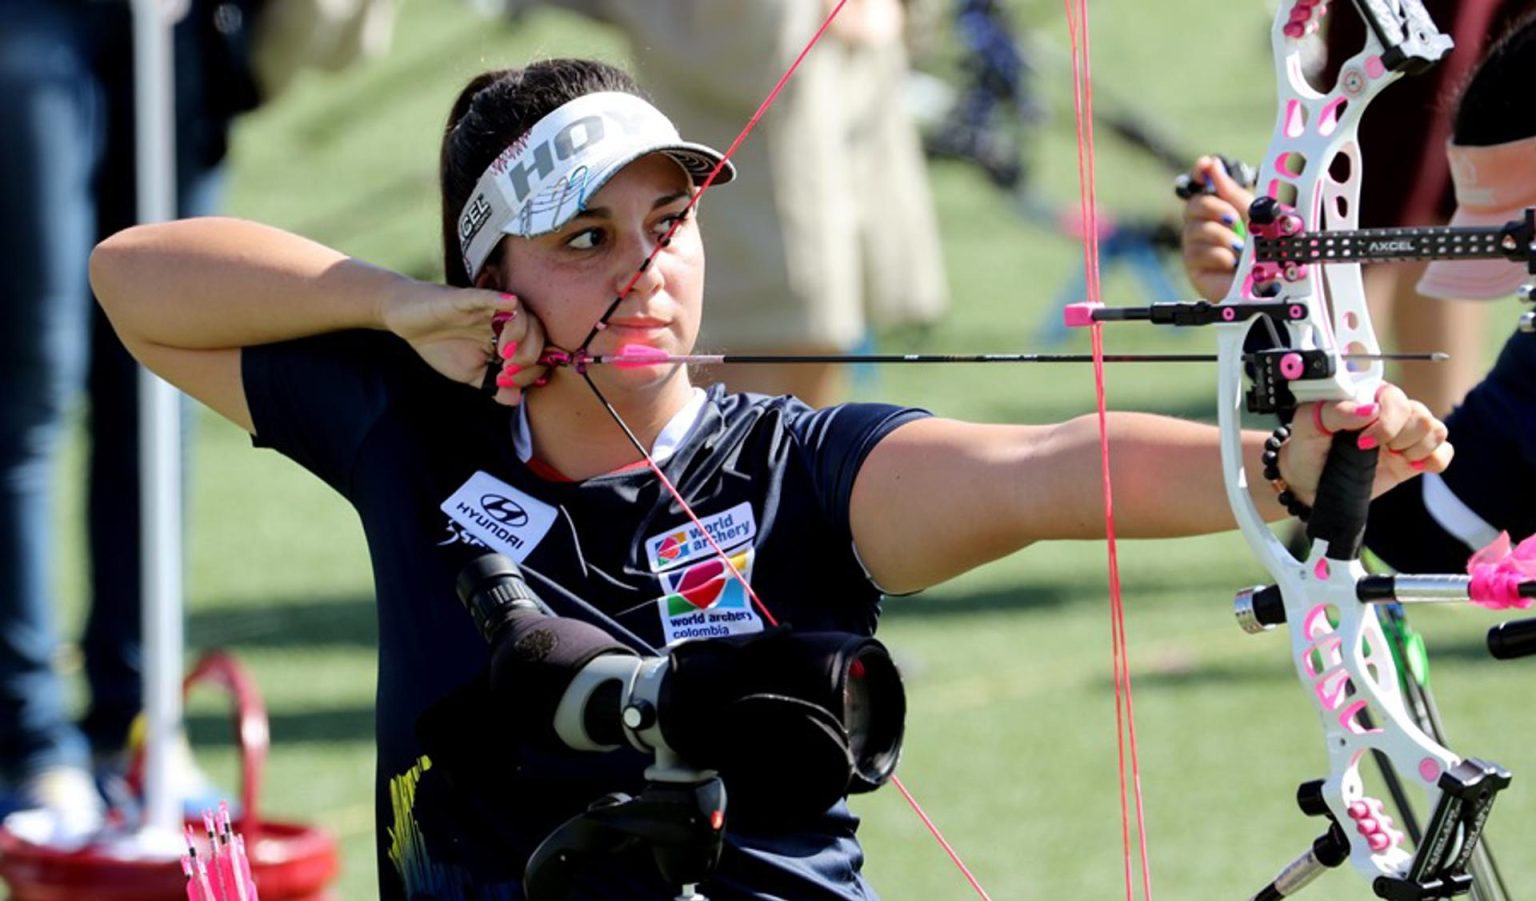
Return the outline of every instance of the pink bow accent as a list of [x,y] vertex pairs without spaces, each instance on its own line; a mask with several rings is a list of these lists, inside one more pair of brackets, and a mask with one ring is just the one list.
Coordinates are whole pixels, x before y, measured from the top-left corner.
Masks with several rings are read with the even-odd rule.
[[1490,609],[1529,608],[1533,602],[1533,598],[1521,596],[1521,584],[1536,581],[1536,535],[1527,538],[1512,549],[1508,532],[1502,532],[1496,539],[1469,559],[1467,569],[1470,576],[1469,594],[1471,601]]

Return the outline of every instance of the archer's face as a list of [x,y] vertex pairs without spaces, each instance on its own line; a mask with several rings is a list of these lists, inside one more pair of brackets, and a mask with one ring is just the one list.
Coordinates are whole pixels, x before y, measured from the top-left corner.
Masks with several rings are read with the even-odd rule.
[[[695,187],[677,162],[653,153],[626,166],[587,200],[586,209],[556,232],[530,239],[508,237],[502,261],[504,290],[512,292],[543,322],[550,345],[570,350],[577,348],[614,298],[620,294],[663,235],[682,216]],[[697,225],[690,214],[634,285],[588,349],[594,354],[615,353],[625,344],[640,344],[674,353],[689,353],[698,334],[704,274],[704,256]]]

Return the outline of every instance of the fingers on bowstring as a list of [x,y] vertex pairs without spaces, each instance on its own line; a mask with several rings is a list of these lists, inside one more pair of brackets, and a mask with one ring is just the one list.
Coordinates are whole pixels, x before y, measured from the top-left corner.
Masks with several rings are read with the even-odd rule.
[[516,350],[528,317],[521,315],[517,297],[509,293],[485,291],[478,300],[475,313],[489,316],[490,337],[485,356],[485,372],[481,387],[483,391],[494,396],[499,402],[515,405],[520,399],[507,392],[507,368],[509,359]]
[[539,363],[546,348],[542,325],[535,316],[513,312],[501,318],[502,324],[497,341],[496,373],[492,382],[496,389],[495,398],[500,404],[513,405],[520,403],[526,391],[544,384],[549,374],[549,367]]
[[482,326],[488,319],[499,329],[497,323],[509,313],[513,313],[521,308],[516,295],[496,291],[477,288],[455,289],[452,295],[453,309],[467,322]]

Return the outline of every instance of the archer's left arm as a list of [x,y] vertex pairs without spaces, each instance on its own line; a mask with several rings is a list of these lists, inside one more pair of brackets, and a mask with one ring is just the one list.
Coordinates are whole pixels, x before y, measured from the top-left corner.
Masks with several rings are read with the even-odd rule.
[[[1105,535],[1097,423],[1087,416],[1048,426],[983,425],[942,419],[923,419],[894,430],[871,451],[854,484],[851,511],[854,539],[863,563],[879,585],[891,592],[913,592],[1045,539],[1098,539]],[[1108,417],[1117,533],[1124,537],[1172,537],[1222,531],[1236,527],[1222,482],[1218,432],[1212,426],[1148,414],[1112,413]],[[1387,450],[1378,469],[1377,493],[1422,471],[1441,471],[1451,458],[1443,424],[1391,387],[1373,405],[1327,404],[1315,418],[1310,405],[1302,406],[1280,459],[1281,472],[1301,499],[1310,501],[1334,431],[1349,430]],[[1249,489],[1260,512],[1273,520],[1286,516],[1263,472],[1260,456],[1268,433],[1255,431],[1244,435]]]

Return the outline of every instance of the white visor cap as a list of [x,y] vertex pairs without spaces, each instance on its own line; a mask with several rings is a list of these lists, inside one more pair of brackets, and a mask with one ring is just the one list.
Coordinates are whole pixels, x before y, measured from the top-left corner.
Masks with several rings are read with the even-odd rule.
[[644,99],[622,91],[586,94],[551,111],[495,159],[479,179],[457,222],[457,233],[464,265],[471,280],[475,279],[503,235],[533,237],[557,230],[585,208],[588,199],[628,163],[651,153],[664,153],[680,164],[698,186],[718,167],[714,183],[726,183],[735,176],[734,167],[721,153],[705,145],[682,141],[672,121]]

